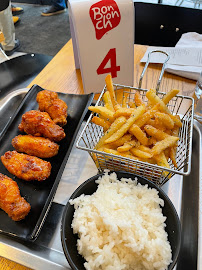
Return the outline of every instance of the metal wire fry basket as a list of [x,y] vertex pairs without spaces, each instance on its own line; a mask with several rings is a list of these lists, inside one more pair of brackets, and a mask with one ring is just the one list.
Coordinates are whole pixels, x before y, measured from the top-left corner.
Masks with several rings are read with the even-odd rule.
[[[153,164],[107,153],[95,150],[95,146],[104,134],[103,128],[91,122],[92,117],[97,115],[92,112],[78,139],[76,145],[77,148],[88,151],[100,172],[104,171],[106,169],[113,171],[124,171],[134,173],[150,180],[159,186],[161,186],[167,182],[173,175],[177,174],[184,175],[188,175],[191,170],[192,135],[193,129],[194,98],[180,95],[176,95],[167,105],[170,111],[173,115],[177,114],[181,116],[182,126],[179,131],[179,137],[176,155],[177,168],[175,168],[170,159],[168,161],[170,169]],[[135,91],[139,92],[145,104],[149,103],[146,96],[147,89],[142,89],[141,87],[141,78],[138,88],[126,86],[124,85],[114,84],[115,93],[117,93],[119,89],[123,89],[123,99],[125,95],[128,103],[134,100]],[[105,85],[95,106],[104,106],[103,95],[107,89]],[[158,90],[165,66],[163,66],[159,81],[158,80],[157,88]],[[157,91],[157,95],[162,99],[166,93]],[[148,65],[147,62],[141,76],[142,79]]]

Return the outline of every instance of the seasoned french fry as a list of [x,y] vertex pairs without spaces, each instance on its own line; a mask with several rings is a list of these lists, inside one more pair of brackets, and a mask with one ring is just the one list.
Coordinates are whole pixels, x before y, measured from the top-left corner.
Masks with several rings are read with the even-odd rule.
[[152,118],[157,110],[157,106],[155,106],[150,110],[146,111],[142,116],[142,117],[138,119],[135,123],[136,125],[140,127],[140,128],[146,124],[148,120]]
[[114,88],[112,80],[111,74],[108,74],[105,79],[107,90],[109,91],[112,103],[115,110],[116,110],[115,107],[115,105],[119,107],[120,107],[120,106],[117,101],[115,95]]
[[100,118],[96,116],[94,116],[91,121],[92,122],[97,125],[102,126],[104,130],[104,132],[109,129],[109,128],[111,125],[112,124],[108,121],[104,121],[106,120]]
[[125,88],[120,89],[120,88],[116,90],[116,100],[119,105],[120,105],[121,108],[122,106],[123,98],[125,95],[128,96],[128,93],[124,92],[128,90]]
[[155,94],[156,94],[156,89],[151,88],[149,91]]
[[172,130],[166,129],[165,128],[164,132],[169,135],[172,135]]
[[113,112],[115,111],[112,103],[111,98],[109,91],[106,91],[103,96],[103,100],[105,104],[105,107]]
[[139,92],[136,92],[134,97],[134,101],[137,107],[143,104],[144,104],[142,100],[142,98]]
[[123,98],[122,108],[127,108],[126,97]]
[[136,106],[134,102],[130,101],[128,103],[131,109],[132,108],[136,108]]
[[150,108],[151,110],[153,106],[151,102],[149,100],[146,107],[146,111],[150,110]]
[[130,142],[132,138],[132,135],[130,134],[126,134],[124,135],[119,139],[115,141],[114,142],[109,144],[110,146],[111,144],[113,147],[113,144],[116,148],[123,145],[125,144],[123,143]]
[[125,144],[117,148],[117,151],[120,152],[124,152],[128,151],[132,148],[134,147],[138,147],[139,146],[139,142],[136,140],[131,140],[131,141],[124,143]]
[[[153,158],[156,160],[157,164],[158,165],[163,167],[171,169],[170,168],[170,166],[168,162],[164,153],[165,152],[161,152],[160,154],[154,156]],[[169,172],[163,171],[163,175],[166,177],[168,176]],[[169,177],[170,179],[170,176]]]
[[130,152],[125,152],[121,153],[115,150],[105,148],[104,151],[104,152],[115,155],[120,156],[121,156],[132,159],[137,160],[139,160],[139,158],[132,155],[131,154]]
[[173,164],[175,167],[176,169],[178,166],[176,160],[175,154],[176,155],[174,147],[171,147],[170,150],[170,154],[169,152],[170,159],[171,159]]
[[105,151],[103,150],[107,148],[108,149],[113,149],[111,150],[116,149],[116,147],[112,147],[112,145],[110,144],[105,144],[103,145],[99,148],[95,150],[101,151]]
[[114,118],[114,113],[110,110],[104,107],[100,106],[89,106],[88,109],[93,112],[97,113],[101,115],[106,119],[110,119],[108,120],[113,122]]
[[130,152],[134,155],[140,158],[147,159],[152,158],[152,154],[145,152],[137,148],[134,148],[130,149]]
[[126,118],[122,116],[118,118],[111,124],[111,125],[109,129],[105,132],[104,136],[100,139],[95,148],[96,149],[100,148],[105,142],[106,139],[108,138],[118,130],[119,130],[122,125],[126,122]]
[[170,152],[170,148],[166,148],[164,151],[164,153],[166,157],[167,161],[169,158]]
[[173,89],[167,93],[163,98],[162,101],[166,104],[174,97],[179,93],[179,90],[175,89]]
[[[144,152],[151,154],[151,148],[141,145],[137,147],[138,149]],[[146,159],[140,158],[141,161],[146,162],[153,164],[156,164],[156,162],[154,158],[152,157],[153,158],[148,158]]]
[[169,115],[164,113],[158,112],[157,111],[154,115],[155,118],[159,120],[157,121],[160,121],[166,128],[171,129],[174,127],[174,122]]
[[142,131],[140,127],[134,124],[133,124],[129,131],[132,134],[136,137],[141,144],[146,146],[147,144],[148,146],[148,139],[144,131],[143,130]]
[[142,105],[140,106],[136,109],[135,110],[131,116],[121,128],[115,132],[112,136],[105,140],[105,143],[110,143],[115,141],[123,136],[129,129],[140,116],[144,113],[145,109],[145,105]]
[[132,136],[131,134],[125,134],[124,136],[112,143],[107,144],[103,144],[99,149],[107,148],[112,149],[118,149],[116,148],[122,146],[127,142],[128,144],[131,140]]
[[154,145],[152,149],[152,153],[154,156],[159,154],[167,148],[170,147],[174,146],[179,139],[178,137],[170,136],[167,137],[163,140],[158,142]]
[[100,114],[98,114],[98,117],[104,120],[108,121],[108,119],[102,115]]
[[171,119],[173,120],[175,125],[179,127],[182,127],[182,123],[179,116],[177,115],[170,115]]
[[157,118],[155,119],[151,119],[147,121],[147,124],[152,126],[156,128],[157,129],[164,131],[167,129],[165,128],[167,127],[163,126],[162,122],[160,122]]
[[131,108],[121,108],[117,110],[114,114],[114,118],[117,118],[121,116],[130,117],[135,111],[135,109]]
[[155,119],[150,119],[147,121],[147,125],[150,125],[155,127],[156,123]]
[[158,142],[157,141],[154,137],[150,137],[148,140],[148,144],[149,146],[154,145]]
[[[174,129],[172,131],[172,136],[180,137],[179,136],[179,127],[178,126],[174,126]],[[177,147],[177,143],[173,146],[173,150],[172,148],[173,153],[171,153],[172,157],[172,159],[170,156],[171,160],[174,160],[175,154],[176,156]],[[174,162],[175,164],[175,161]]]
[[125,94],[123,98],[122,104],[122,108],[127,108],[127,96],[129,96]]
[[165,104],[155,93],[151,88],[147,93],[146,91],[146,96],[150,101],[153,105],[158,104],[159,104],[160,110],[169,114],[171,114],[169,110]]
[[139,150],[146,152],[150,154],[151,154],[151,149],[150,148],[143,145],[141,145],[137,147]]
[[117,103],[114,107],[115,111],[116,111],[122,107],[118,104]]
[[[152,108],[152,104],[150,100],[148,100],[147,108],[148,110]],[[153,93],[156,94],[156,89],[152,89]]]
[[150,125],[146,125],[144,128],[144,129],[148,135],[153,137],[160,141],[163,140],[169,136],[168,134]]

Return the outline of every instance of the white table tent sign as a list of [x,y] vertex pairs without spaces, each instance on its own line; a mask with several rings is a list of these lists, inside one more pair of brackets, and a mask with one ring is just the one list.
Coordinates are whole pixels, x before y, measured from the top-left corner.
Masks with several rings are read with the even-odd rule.
[[76,69],[80,69],[85,93],[97,93],[101,92],[105,84],[105,78],[107,74],[111,74],[114,83],[125,84],[123,85],[133,86],[134,78],[134,3],[130,0],[104,0],[100,1],[84,0],[69,0],[68,2],[70,26],[73,45],[75,64]]

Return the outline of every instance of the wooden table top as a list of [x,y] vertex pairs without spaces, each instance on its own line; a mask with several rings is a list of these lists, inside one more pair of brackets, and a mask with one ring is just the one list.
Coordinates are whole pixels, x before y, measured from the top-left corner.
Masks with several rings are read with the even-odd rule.
[[[50,90],[61,92],[79,94],[83,94],[84,92],[82,83],[81,74],[79,70],[75,70],[72,43],[71,39],[58,53],[51,61],[30,84],[28,87],[30,87],[35,84],[37,84],[43,88]],[[174,88],[179,89],[181,94],[187,96],[193,96],[195,87],[196,81],[191,80],[180,77],[165,72],[160,86],[160,91],[167,92]],[[144,76],[142,87],[146,89],[155,88],[159,77],[162,65],[150,64]],[[147,46],[139,45],[134,45],[134,86],[138,86],[139,79],[144,66],[140,61],[146,51]],[[4,258],[0,257],[0,269],[5,270],[27,270],[31,268],[29,268],[16,263]],[[34,264],[33,267],[34,270]]]

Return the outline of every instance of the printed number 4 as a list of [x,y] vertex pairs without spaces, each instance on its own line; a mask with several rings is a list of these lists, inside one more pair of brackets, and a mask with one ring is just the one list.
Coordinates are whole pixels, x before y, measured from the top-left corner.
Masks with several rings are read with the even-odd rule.
[[[116,48],[113,48],[112,50],[111,48],[101,63],[97,70],[97,74],[99,75],[107,73],[111,73],[112,78],[117,77],[117,71],[120,71],[120,66],[117,66],[116,63]],[[110,65],[111,64],[109,68],[105,68],[105,67],[108,62],[109,61],[110,61]]]

